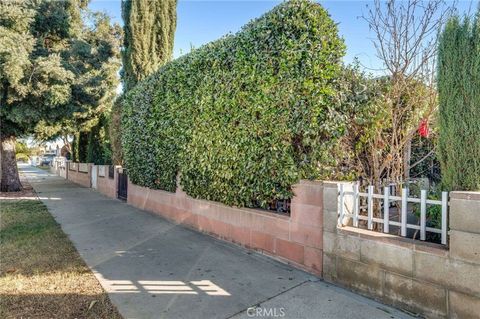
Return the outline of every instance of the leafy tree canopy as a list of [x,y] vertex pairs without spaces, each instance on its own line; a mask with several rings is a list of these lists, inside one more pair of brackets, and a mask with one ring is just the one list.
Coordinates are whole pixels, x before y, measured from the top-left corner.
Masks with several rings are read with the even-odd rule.
[[104,14],[88,12],[88,0],[64,0],[60,1],[40,0],[12,0],[0,2],[0,64],[1,178],[1,189],[5,191],[17,191],[21,189],[15,158],[15,139],[20,136],[35,133],[44,140],[56,137],[64,132],[71,132],[77,130],[84,125],[94,125],[98,120],[95,115],[108,111],[109,104],[113,99],[117,82],[117,72],[119,68],[119,48],[121,29],[117,26],[111,26],[109,18]]
[[0,73],[2,104],[0,116],[2,120],[2,134],[19,136],[35,132],[41,139],[51,138],[65,130],[71,131],[97,123],[96,115],[108,111],[109,105],[115,94],[115,89],[118,84],[119,50],[121,31],[120,26],[112,26],[109,17],[104,14],[89,12],[87,8],[88,1],[71,0],[67,1],[44,1],[10,1],[0,4]]

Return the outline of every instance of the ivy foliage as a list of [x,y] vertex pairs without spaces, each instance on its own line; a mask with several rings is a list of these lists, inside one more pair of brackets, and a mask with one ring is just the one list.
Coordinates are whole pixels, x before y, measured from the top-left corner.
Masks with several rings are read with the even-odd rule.
[[295,0],[282,3],[261,17],[250,22],[234,35],[229,35],[208,44],[165,65],[150,77],[138,83],[123,99],[122,120],[122,141],[125,163],[133,184],[170,191],[176,190],[176,178],[180,174],[182,187],[190,196],[222,202],[229,205],[253,207],[266,207],[271,200],[288,198],[292,196],[291,186],[302,178],[318,178],[322,163],[331,157],[331,148],[342,133],[342,114],[334,102],[334,85],[339,75],[345,48],[343,41],[338,35],[337,26],[320,4],[305,0]]

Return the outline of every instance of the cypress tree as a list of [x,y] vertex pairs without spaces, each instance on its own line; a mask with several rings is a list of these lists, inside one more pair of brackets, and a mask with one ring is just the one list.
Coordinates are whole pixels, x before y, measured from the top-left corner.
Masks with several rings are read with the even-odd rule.
[[79,162],[86,162],[87,160],[87,150],[89,138],[89,133],[87,132],[78,132],[75,137],[74,152],[74,156],[73,160]]
[[[171,59],[173,51],[174,37],[176,26],[176,10],[177,0],[122,0],[122,15],[124,22],[124,47],[122,53],[123,68],[121,74],[124,92],[126,92],[135,86],[137,82],[145,78],[154,72]],[[123,160],[122,156],[123,152],[121,144],[121,127],[120,123],[122,108],[122,99],[120,96],[113,106],[111,117],[110,138],[112,150],[113,163],[118,164],[122,164]]]
[[155,71],[161,66],[171,59],[173,50],[174,34],[176,27],[176,10],[177,0],[123,0],[122,5],[122,14],[124,22],[123,78],[124,90],[127,91],[134,86],[139,81],[143,79]]
[[440,112],[439,121],[439,154],[442,171],[442,182],[445,188],[452,190],[480,190],[480,7],[475,19],[466,18],[462,21],[457,17],[452,17],[441,34],[439,45],[438,74],[438,83]]
[[104,164],[103,161],[102,147],[101,143],[102,143],[100,136],[101,122],[93,127],[88,133],[88,141],[86,149],[86,162],[91,163],[100,164]]

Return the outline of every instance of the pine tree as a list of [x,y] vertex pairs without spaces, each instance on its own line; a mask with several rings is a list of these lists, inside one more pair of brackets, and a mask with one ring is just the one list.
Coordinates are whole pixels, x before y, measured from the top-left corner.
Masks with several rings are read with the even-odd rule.
[[439,155],[442,172],[442,182],[445,188],[452,190],[480,190],[480,76],[480,6],[475,20],[467,18],[462,22],[459,17],[452,17],[441,34],[439,46],[438,73],[438,85],[440,110],[439,123]]
[[124,21],[124,41],[123,64],[123,76],[124,90],[127,91],[134,86],[138,82],[157,70],[161,66],[171,59],[173,50],[174,36],[176,25],[176,10],[177,0],[124,0],[122,3],[122,14]]
[[[108,129],[108,125],[107,120],[105,116],[101,116],[99,120],[98,124],[92,127],[88,134],[88,140],[86,152],[86,163],[94,163],[98,165],[103,165],[111,163],[111,155],[106,150],[105,144],[108,144],[108,140],[106,140],[105,133],[106,129]],[[107,145],[109,149],[110,146],[111,145]]]

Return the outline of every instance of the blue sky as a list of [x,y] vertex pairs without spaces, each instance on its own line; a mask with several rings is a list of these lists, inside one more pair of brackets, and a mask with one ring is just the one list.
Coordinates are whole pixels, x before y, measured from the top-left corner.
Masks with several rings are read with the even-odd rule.
[[[179,0],[177,8],[177,28],[175,36],[174,58],[189,52],[191,47],[198,47],[204,44],[217,39],[226,33],[238,31],[244,24],[268,11],[281,1],[245,0],[218,0],[214,1],[192,0]],[[366,5],[372,1],[362,1],[331,0],[327,1],[319,1],[329,12],[334,20],[339,24],[340,35],[344,38],[347,48],[347,54],[344,60],[347,64],[352,61],[354,57],[358,57],[364,67],[374,69],[379,69],[381,65],[375,55],[375,50],[371,41],[372,35],[366,22],[360,18],[366,11]],[[91,9],[108,13],[115,22],[122,24],[120,0],[93,0],[90,4]],[[457,7],[460,13],[466,13],[471,6],[473,10],[478,4],[478,0],[458,1]]]

